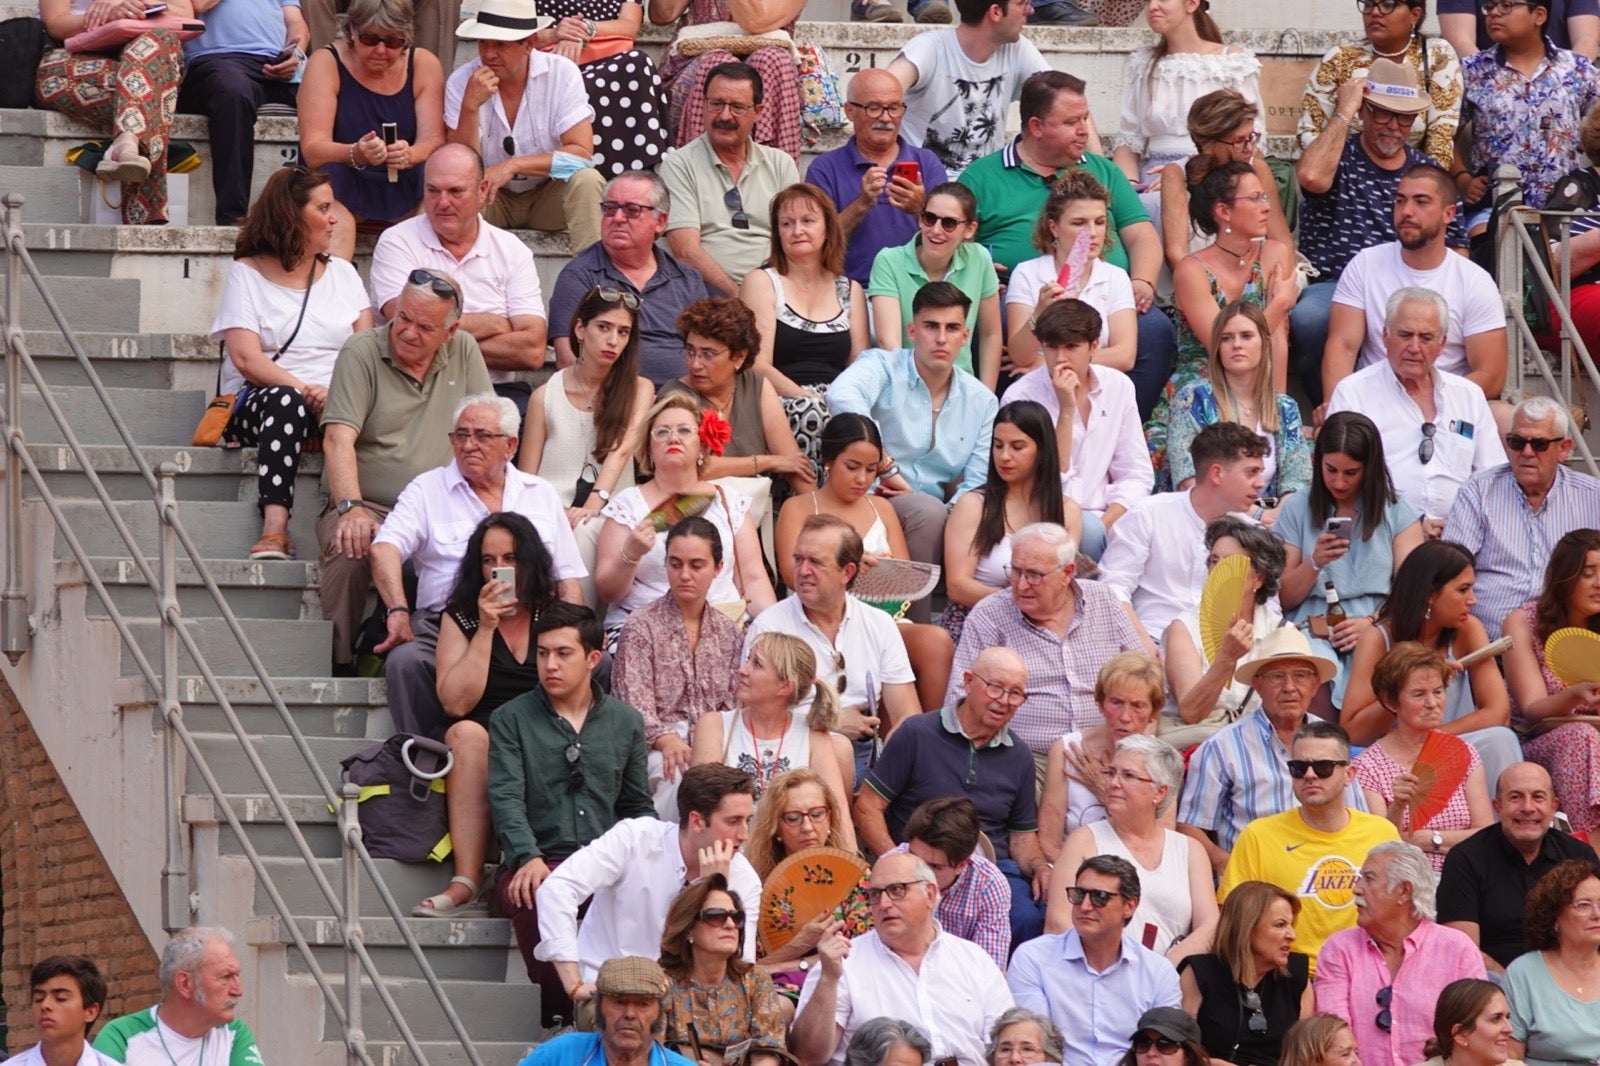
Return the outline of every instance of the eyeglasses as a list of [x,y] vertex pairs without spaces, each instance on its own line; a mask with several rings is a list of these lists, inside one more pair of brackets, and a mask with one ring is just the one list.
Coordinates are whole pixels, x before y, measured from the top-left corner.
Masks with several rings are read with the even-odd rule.
[[947,232],[952,232],[967,224],[967,220],[938,215],[930,211],[925,210],[920,214],[921,223],[930,228],[938,227]]
[[725,110],[731,113],[737,118],[741,117],[753,110],[756,105],[739,102],[720,100],[707,99],[704,104],[707,114],[716,115]]
[[1532,5],[1524,0],[1496,0],[1498,1],[1481,4],[1480,9],[1485,16],[1500,14],[1505,14],[1517,8],[1531,8]]
[[731,187],[724,195],[724,203],[731,213],[731,224],[735,229],[746,230],[750,228],[750,220],[743,207],[741,194],[737,187]]
[[690,439],[696,435],[697,431],[695,426],[658,426],[651,430],[651,437],[655,442],[666,443],[675,438],[684,439]]
[[876,120],[884,116],[897,117],[906,111],[907,105],[903,102],[888,104],[865,104],[853,102],[848,102],[848,106],[856,108],[863,112],[871,119]]
[[1146,1054],[1153,1048],[1163,1055],[1175,1054],[1182,1049],[1182,1044],[1169,1038],[1143,1033],[1136,1035],[1131,1045],[1136,1054]]
[[399,51],[410,47],[411,42],[407,37],[399,35],[390,36],[364,31],[357,34],[357,39],[364,47],[375,48],[381,43],[391,50]]
[[1375,1018],[1375,1025],[1384,1032],[1389,1032],[1392,1027],[1392,1016],[1390,1008],[1393,994],[1392,985],[1381,988],[1376,994],[1376,1002],[1380,1009]]
[[1305,760],[1290,759],[1286,763],[1292,778],[1299,779],[1304,777],[1308,769],[1313,771],[1318,779],[1325,779],[1330,778],[1336,768],[1350,765],[1348,760],[1335,760],[1331,759]]
[[1226,140],[1222,142],[1236,149],[1242,150],[1254,146],[1259,142],[1260,136],[1258,132],[1252,132],[1245,136],[1229,140]]
[[628,310],[637,312],[641,306],[640,298],[631,291],[604,286],[597,286],[589,291],[591,295],[598,295],[600,299],[608,303],[620,304]]
[[697,348],[686,345],[682,350],[685,361],[690,362],[696,361],[711,362],[727,354],[731,349]]
[[1588,899],[1578,899],[1573,901],[1568,905],[1575,914],[1587,918],[1600,911],[1600,900]]
[[1530,446],[1536,454],[1543,454],[1552,446],[1560,443],[1566,438],[1530,438],[1508,433],[1505,439],[1508,447],[1514,453],[1519,453]]
[[1435,442],[1434,438],[1437,431],[1436,423],[1430,422],[1424,422],[1421,426],[1422,439],[1419,444],[1417,456],[1419,463],[1426,464],[1430,462],[1434,454],[1435,448]]
[[1258,1035],[1265,1034],[1268,1030],[1268,1024],[1264,1014],[1262,1001],[1258,992],[1253,989],[1245,989],[1243,996],[1243,1001],[1246,1009],[1251,1012],[1248,1022],[1248,1028],[1250,1032]]
[[454,301],[458,310],[463,306],[459,291],[451,280],[438,272],[425,268],[418,268],[411,271],[408,277],[408,284],[415,286],[427,286],[439,299],[448,298]]
[[451,440],[458,444],[463,445],[474,442],[481,446],[487,446],[494,441],[507,438],[507,434],[482,430],[457,429],[448,434]]
[[1392,112],[1385,109],[1368,103],[1364,108],[1368,121],[1374,125],[1389,126],[1408,129],[1414,124],[1416,116],[1411,114]]
[[576,742],[566,746],[564,750],[564,757],[568,767],[567,789],[569,793],[575,793],[583,787],[585,780],[583,772],[579,762],[581,755],[581,748]]
[[1045,570],[1015,567],[1008,564],[1004,569],[1009,582],[1021,584],[1025,586],[1035,586],[1041,583],[1050,575],[1065,569],[1065,564]]
[[986,693],[990,699],[1001,700],[1009,706],[1020,706],[1027,698],[1027,693],[1025,689],[1008,687],[1002,684],[990,681],[974,671],[972,676],[983,684]]
[[653,205],[609,200],[602,200],[599,205],[603,218],[612,216],[620,212],[630,221],[636,220],[647,212],[655,213],[657,209]]
[[714,925],[724,924],[731,919],[736,926],[744,926],[746,919],[746,912],[742,910],[716,907],[703,909],[697,915],[699,922]]
[[894,883],[879,887],[869,887],[865,889],[868,905],[876,905],[883,896],[887,895],[891,901],[900,901],[904,899],[909,889],[915,885],[931,883],[922,879],[913,881]]
[[1259,192],[1258,193],[1245,196],[1235,196],[1229,199],[1233,202],[1247,202],[1259,205],[1266,204],[1270,201],[1269,193]]
[[1122,893],[1117,891],[1098,889],[1090,889],[1074,886],[1067,888],[1066,893],[1070,904],[1074,906],[1081,905],[1087,898],[1094,909],[1101,909],[1106,907],[1113,898],[1121,897]]
[[1004,1042],[997,1045],[995,1049],[996,1058],[1009,1058],[1016,1057],[1028,1060],[1037,1060],[1043,1056],[1044,1052],[1039,1046],[1029,1042],[1014,1043]]
[[820,824],[828,820],[829,812],[825,805],[805,810],[786,811],[781,813],[780,817],[783,823],[794,828],[801,825],[803,821],[808,821],[814,824]]
[[1301,669],[1264,671],[1256,675],[1256,679],[1269,685],[1280,686],[1291,682],[1297,684],[1305,684],[1315,680],[1318,676],[1314,670]]
[[1356,0],[1356,5],[1360,13],[1364,15],[1369,14],[1375,11],[1381,15],[1386,16],[1393,13],[1401,4],[1401,0]]
[[1107,767],[1104,772],[1105,779],[1108,783],[1117,782],[1125,783],[1133,781],[1142,782],[1146,784],[1155,784],[1154,779],[1150,777],[1137,775],[1131,771],[1114,767]]

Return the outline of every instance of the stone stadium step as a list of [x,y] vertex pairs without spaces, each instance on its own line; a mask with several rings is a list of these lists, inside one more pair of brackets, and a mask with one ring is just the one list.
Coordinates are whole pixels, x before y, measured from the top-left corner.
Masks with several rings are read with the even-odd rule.
[[[316,594],[317,575],[315,563],[292,561],[206,560],[207,569],[237,618],[314,619],[320,617]],[[92,570],[105,586],[116,608],[126,616],[148,612],[154,608],[153,594],[132,558],[124,557],[92,558]],[[220,609],[197,576],[195,566],[185,558],[178,563],[177,600],[186,618],[220,617]],[[84,570],[74,559],[57,560],[57,580],[62,586],[84,583]],[[90,617],[106,617],[108,613],[96,594],[89,593],[87,611]]]
[[[127,421],[126,412],[139,411],[140,417],[137,439],[140,444],[175,446],[189,445],[200,415],[211,396],[201,391],[109,388],[107,392],[110,403]],[[87,445],[121,445],[122,439],[107,415],[106,407],[90,386],[51,387],[51,394],[80,443]],[[37,390],[25,384],[21,398],[23,434],[30,443],[44,445],[65,443],[61,429],[44,405]]]
[[[167,446],[142,446],[139,451],[154,472],[164,463],[172,463],[180,470],[174,486],[179,500],[246,501],[253,508],[256,498],[255,480],[257,471],[256,449]],[[130,453],[120,444],[84,445],[89,463],[113,499],[151,500],[152,492]],[[55,495],[89,497],[93,491],[74,454],[64,443],[29,442],[29,453]],[[316,509],[322,464],[320,454],[306,455],[297,474],[296,493],[301,505]],[[25,497],[37,497],[38,491],[30,481],[24,488]]]
[[[179,515],[203,559],[244,560],[260,533],[260,521],[254,507],[243,502],[184,501]],[[62,511],[72,520],[81,543],[88,555],[121,557],[127,554],[127,546],[106,517],[98,500],[62,501]],[[140,552],[153,559],[159,547],[159,531],[154,504],[140,501],[114,501],[119,514],[126,523]],[[315,547],[314,527],[316,506],[297,508],[290,521],[290,533],[294,543],[311,552]],[[58,537],[57,557],[64,557],[65,545]],[[304,676],[304,672],[290,672],[291,676]]]
[[[431,864],[410,864],[388,859],[376,859],[375,864],[394,897],[407,908],[419,901],[442,890],[450,875],[448,867]],[[333,913],[298,858],[264,857],[263,864],[274,878],[292,914],[330,917]],[[360,913],[363,917],[386,918],[387,913],[375,893],[364,889],[361,895]],[[340,885],[340,859],[327,858],[317,860],[318,867],[334,886]],[[270,900],[258,886],[256,896],[256,914],[263,915],[274,913]]]
[[[104,385],[115,388],[188,389],[214,392],[219,361],[218,346],[202,333],[76,332],[77,341]],[[43,379],[52,386],[80,386],[88,383],[65,338],[54,328],[24,331],[24,342],[37,363]]]
[[[330,662],[331,624],[318,620],[240,619],[241,626],[270,677],[284,674],[295,677]],[[185,620],[185,626],[215,675],[244,675],[252,668],[229,630],[211,620]],[[161,624],[153,617],[126,620],[134,640],[154,669],[160,670]],[[136,676],[139,670],[130,652],[124,648],[121,655],[121,671],[124,676]],[[197,673],[197,668],[181,645],[177,659],[180,673]],[[241,780],[240,788],[253,791],[254,772],[246,770],[248,777]],[[228,744],[235,745],[230,734]]]
[[[335,738],[353,752],[394,732],[387,707],[385,681],[380,678],[342,678],[274,675],[273,684],[295,724],[304,735]],[[267,697],[263,685],[254,675],[219,676],[217,680],[244,728],[254,736],[285,735],[281,719]],[[224,715],[203,678],[193,674],[180,678],[180,696],[187,726],[193,731],[220,734],[230,731]],[[250,820],[273,821],[277,816],[267,808],[256,807]],[[308,813],[319,818],[326,814],[325,808],[317,805]],[[254,796],[240,786],[241,799],[253,802]],[[197,780],[190,784],[191,792],[201,787]]]
[[[254,738],[257,752],[281,793],[313,796],[321,794],[312,771],[288,736],[264,734]],[[258,778],[234,736],[230,733],[196,733],[196,742],[204,753],[217,779],[229,792],[254,793],[262,791]],[[357,738],[306,736],[307,742],[330,783],[337,787],[340,775],[339,761],[367,745]],[[276,651],[257,643],[256,650],[265,662],[269,656],[276,657]],[[287,628],[281,623],[250,621],[247,626],[273,626]],[[296,623],[302,629],[320,627],[320,623]],[[203,788],[196,778],[195,788]]]

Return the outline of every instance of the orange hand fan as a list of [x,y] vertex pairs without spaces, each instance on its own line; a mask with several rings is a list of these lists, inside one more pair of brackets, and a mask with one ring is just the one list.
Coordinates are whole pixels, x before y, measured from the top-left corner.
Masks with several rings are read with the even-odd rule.
[[1470,767],[1470,750],[1466,741],[1436,729],[1430,731],[1410,772],[1419,780],[1418,792],[1410,806],[1410,826],[1414,830],[1426,827],[1446,806],[1455,792],[1467,777]]
[[1207,661],[1214,661],[1233,623],[1240,618],[1254,619],[1254,591],[1251,587],[1251,568],[1249,555],[1239,554],[1220,560],[1211,570],[1204,585],[1199,606],[1200,639]]
[[1585,682],[1600,682],[1600,634],[1576,627],[1567,627],[1554,632],[1545,643],[1545,658],[1550,670],[1567,686]]
[[815,847],[791,854],[775,866],[764,882],[758,921],[758,941],[767,954],[784,947],[804,925],[821,915],[831,913],[847,899],[870,868],[857,854],[833,847]]

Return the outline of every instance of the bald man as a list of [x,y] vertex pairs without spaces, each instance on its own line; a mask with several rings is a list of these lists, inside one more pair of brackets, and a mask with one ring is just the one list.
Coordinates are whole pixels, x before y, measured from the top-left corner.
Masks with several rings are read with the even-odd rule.
[[904,827],[913,812],[923,801],[949,795],[966,795],[977,808],[980,825],[994,846],[996,862],[1010,884],[1013,943],[1021,943],[1043,932],[1043,890],[1049,873],[1038,843],[1034,761],[1029,747],[1013,740],[1007,726],[1027,697],[1027,668],[1018,652],[998,645],[981,651],[961,677],[960,696],[937,713],[922,714],[903,723],[892,735],[857,796],[854,809],[859,836],[875,853],[884,853],[903,840]]
[[807,171],[806,180],[826,192],[840,213],[840,223],[847,237],[846,275],[866,287],[877,252],[887,247],[904,245],[918,235],[918,219],[926,203],[926,193],[948,179],[944,166],[932,152],[909,143],[899,132],[905,114],[904,91],[898,79],[882,68],[867,68],[850,79],[846,112],[854,126],[854,136],[840,147],[816,158]]

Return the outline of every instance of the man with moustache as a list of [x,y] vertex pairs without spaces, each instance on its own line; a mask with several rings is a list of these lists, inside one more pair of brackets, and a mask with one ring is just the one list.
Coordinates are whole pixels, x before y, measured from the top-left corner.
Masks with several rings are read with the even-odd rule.
[[[1499,399],[1507,374],[1507,333],[1503,301],[1493,277],[1465,257],[1451,253],[1446,246],[1446,227],[1456,216],[1457,189],[1447,173],[1431,163],[1419,163],[1406,170],[1397,187],[1393,202],[1394,227],[1398,240],[1368,247],[1350,258],[1333,293],[1321,373],[1324,395],[1331,397],[1338,385],[1355,371],[1385,360],[1386,307],[1392,293],[1404,287],[1430,290],[1441,297],[1445,311],[1438,369],[1472,380],[1490,402]],[[1495,437],[1492,422],[1482,432]]]
[[110,1022],[95,1040],[94,1049],[112,1060],[132,1066],[170,1066],[179,1061],[197,1066],[261,1066],[262,1060],[250,1028],[234,1014],[244,989],[232,934],[221,927],[197,927],[186,928],[173,935],[162,952],[159,974],[163,1000],[156,1005]]
[[[912,144],[900,133],[906,110],[903,87],[886,69],[868,68],[851,77],[845,109],[854,126],[854,136],[842,146],[817,157],[807,170],[806,180],[824,191],[838,209],[840,225],[847,238],[845,274],[863,286],[867,286],[875,257],[883,248],[903,245],[919,232],[917,221],[926,201],[926,191],[948,180],[944,165],[932,152]],[[918,168],[915,179],[895,172],[907,163]]]
[[[1335,112],[1296,162],[1295,175],[1302,192],[1299,247],[1319,274],[1306,286],[1290,315],[1290,359],[1292,368],[1315,407],[1323,402],[1321,367],[1332,301],[1338,279],[1352,257],[1367,247],[1396,239],[1393,204],[1400,179],[1409,168],[1429,159],[1406,141],[1418,115],[1425,114],[1431,104],[1414,68],[1382,58],[1375,61],[1365,79],[1351,77],[1337,89]],[[1447,225],[1444,241],[1452,248],[1467,247],[1466,229],[1458,213]]]
[[597,1032],[570,1032],[543,1043],[522,1060],[521,1066],[588,1066],[597,1062],[606,1066],[697,1066],[694,1062],[654,1040],[670,985],[658,962],[638,955],[609,959],[600,967],[595,983]]

